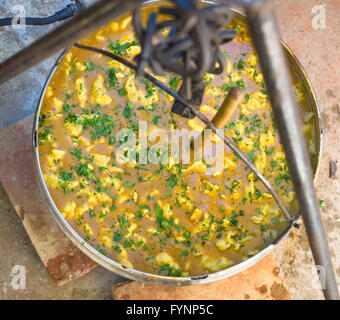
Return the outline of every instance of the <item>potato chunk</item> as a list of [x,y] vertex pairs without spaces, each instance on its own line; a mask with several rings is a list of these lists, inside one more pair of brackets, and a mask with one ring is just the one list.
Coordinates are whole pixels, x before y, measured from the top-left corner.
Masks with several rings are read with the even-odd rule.
[[73,201],[69,202],[61,209],[61,212],[65,218],[72,219],[76,218],[75,217],[75,213],[76,203]]
[[93,83],[92,88],[92,97],[93,101],[97,104],[103,105],[107,105],[111,103],[112,102],[112,98],[108,95],[104,86],[104,79],[102,75],[99,75],[95,80]]
[[180,267],[178,263],[176,262],[175,261],[173,257],[171,256],[166,252],[161,252],[156,255],[156,260],[157,264],[161,265],[163,264],[167,264],[171,267],[173,267],[177,269],[180,269]]
[[85,86],[85,82],[84,78],[78,78],[75,80],[76,94],[77,98],[79,102],[80,102],[82,106],[84,106],[87,100],[87,92]]
[[221,257],[217,259],[213,259],[206,256],[205,256],[203,257],[202,258],[202,262],[203,266],[211,272],[216,272],[225,269],[229,267],[233,264],[233,262],[225,257]]
[[194,223],[198,223],[200,219],[203,214],[203,213],[202,209],[198,208],[195,208],[191,214],[190,216],[190,220]]
[[110,156],[102,154],[92,154],[94,157],[94,161],[97,166],[102,167],[106,167],[108,164],[111,158]]

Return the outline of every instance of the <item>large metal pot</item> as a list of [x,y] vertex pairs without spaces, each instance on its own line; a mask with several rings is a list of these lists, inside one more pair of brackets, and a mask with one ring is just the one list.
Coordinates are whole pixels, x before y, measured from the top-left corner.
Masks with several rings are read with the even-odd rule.
[[[129,268],[105,256],[99,252],[93,247],[85,242],[83,238],[75,231],[57,208],[51,196],[44,180],[39,160],[38,141],[38,133],[39,117],[45,92],[54,73],[67,51],[66,49],[58,58],[49,75],[44,86],[38,105],[35,116],[33,128],[33,141],[34,163],[36,176],[44,196],[46,205],[60,227],[64,232],[77,247],[95,262],[121,276],[131,279],[162,285],[193,285],[207,283],[229,277],[244,270],[253,265],[264,257],[274,249],[277,244],[285,238],[293,226],[291,225],[270,245],[252,257],[242,262],[227,269],[217,272],[200,276],[184,277],[170,277],[147,273]],[[286,53],[289,65],[303,86],[309,108],[314,114],[315,127],[316,133],[317,151],[315,160],[313,164],[313,172],[315,177],[317,173],[320,160],[322,133],[321,116],[313,89],[307,76],[302,67],[292,52],[285,43],[282,43]],[[245,21],[246,17],[239,11],[233,9],[235,18]],[[144,3],[145,6],[158,4],[163,1],[148,1]]]

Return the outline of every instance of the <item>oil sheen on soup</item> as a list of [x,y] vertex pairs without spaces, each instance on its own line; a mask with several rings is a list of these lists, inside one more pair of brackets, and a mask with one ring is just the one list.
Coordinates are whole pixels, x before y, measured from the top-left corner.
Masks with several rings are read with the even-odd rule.
[[[252,172],[225,146],[224,169],[208,174],[209,166],[205,161],[193,161],[189,164],[177,163],[170,156],[165,164],[118,163],[116,153],[122,142],[116,134],[126,127],[136,133],[136,153],[138,158],[138,133],[140,120],[146,121],[149,136],[159,128],[167,130],[185,128],[198,134],[205,127],[197,118],[189,120],[171,113],[173,99],[144,78],[137,78],[132,70],[104,56],[72,47],[56,70],[46,91],[39,119],[39,156],[44,178],[54,202],[65,218],[84,239],[101,253],[128,267],[155,274],[170,276],[202,275],[222,270],[241,262],[254,255],[274,241],[289,225],[270,194]],[[238,31],[238,38],[222,47],[228,65],[222,75],[205,74],[206,91],[200,111],[211,119],[232,87],[241,87],[245,97],[225,126],[225,133],[270,181],[291,213],[296,214],[298,207],[290,176],[258,62],[247,28],[242,22],[235,20],[228,26]],[[130,60],[141,51],[131,25],[131,16],[126,16],[109,24],[80,42],[105,49]],[[308,109],[301,84],[294,77],[294,86],[311,158],[316,158],[314,114]],[[177,91],[181,84],[181,78],[168,74],[157,78]],[[148,148],[158,142],[149,139]],[[143,14],[145,19],[150,9],[144,9]]]

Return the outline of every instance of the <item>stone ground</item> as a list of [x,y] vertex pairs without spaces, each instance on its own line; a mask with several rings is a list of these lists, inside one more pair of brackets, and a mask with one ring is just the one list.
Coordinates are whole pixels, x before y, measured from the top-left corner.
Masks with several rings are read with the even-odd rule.
[[[340,3],[336,0],[276,0],[283,38],[293,50],[305,68],[315,89],[324,121],[324,144],[322,160],[316,185],[319,197],[326,204],[322,209],[322,216],[329,241],[334,264],[338,279],[340,279],[340,240],[339,236],[340,220],[340,192],[339,173],[329,179],[329,162],[333,161],[340,166],[340,108],[338,102],[340,98],[340,84],[338,68],[340,61],[340,26],[337,21],[340,11]],[[62,287],[57,287],[52,281],[39,259],[6,194],[0,184],[0,299],[111,299],[111,286],[121,279],[100,267],[89,274]],[[274,251],[279,262],[287,285],[294,299],[322,299],[322,298],[306,236],[303,229],[295,231]],[[41,89],[55,58],[54,56],[0,87],[0,130],[33,113],[39,97]],[[0,29],[0,62],[53,28],[49,27],[29,27],[25,30],[14,30],[8,27]],[[38,16],[51,14],[68,4],[69,0],[5,0],[0,3],[0,17],[9,16],[14,5],[24,5],[27,15]],[[25,265],[27,272],[27,289],[14,291],[10,285],[10,273],[13,265]],[[312,7],[324,4],[326,11],[326,30],[316,30],[312,28]],[[94,3],[94,0],[87,0],[86,4]]]
[[[36,107],[42,88],[51,69],[56,59],[57,55],[44,61],[38,65],[23,73],[0,87],[0,130],[33,113]],[[0,28],[0,61],[4,61],[5,59],[34,41],[49,31],[59,23],[45,26],[28,26],[24,29],[14,29],[10,27],[4,27]],[[13,16],[13,8],[19,5],[23,6],[26,11],[26,16],[38,17],[51,15],[65,7],[72,1],[70,0],[4,0],[0,2],[0,17],[4,17]],[[84,0],[85,5],[90,5],[96,2],[96,0]]]

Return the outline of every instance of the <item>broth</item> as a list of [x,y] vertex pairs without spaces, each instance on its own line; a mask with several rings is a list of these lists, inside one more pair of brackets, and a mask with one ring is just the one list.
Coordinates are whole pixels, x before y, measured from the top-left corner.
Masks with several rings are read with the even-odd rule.
[[[188,120],[171,113],[172,98],[146,80],[136,78],[133,71],[119,63],[97,54],[73,47],[64,58],[53,75],[45,94],[39,120],[39,156],[44,178],[55,204],[74,229],[90,244],[103,254],[129,267],[147,272],[169,276],[201,275],[221,270],[238,263],[257,253],[274,241],[283,231],[288,224],[272,197],[254,175],[229,149],[225,147],[224,170],[207,175],[210,168],[204,161],[197,161],[190,164],[175,163],[169,156],[167,164],[120,164],[116,157],[120,142],[116,135],[122,128],[130,128],[138,137],[139,120],[147,121],[149,135],[161,127],[170,134],[172,129],[183,128],[199,132],[205,127],[198,119]],[[206,90],[201,110],[210,120],[231,88],[237,86],[244,90],[245,97],[225,127],[225,132],[269,180],[293,216],[297,213],[298,207],[289,172],[258,62],[247,28],[241,21],[233,20],[230,26],[238,32],[238,38],[222,47],[227,63],[226,69],[222,75],[205,74]],[[110,50],[131,60],[141,51],[131,27],[131,16],[126,16],[109,24],[85,39],[81,43]],[[293,74],[295,92],[299,103],[304,132],[309,146],[310,157],[315,157],[315,131],[312,112],[308,108],[301,85]],[[182,80],[171,74],[156,78],[178,90]],[[143,9],[143,18],[147,16],[152,8]],[[159,140],[147,142],[150,149]]]

